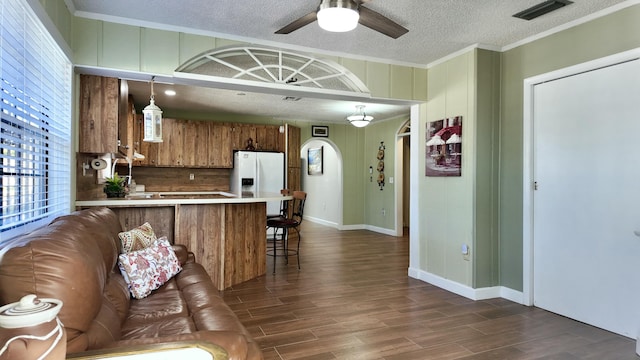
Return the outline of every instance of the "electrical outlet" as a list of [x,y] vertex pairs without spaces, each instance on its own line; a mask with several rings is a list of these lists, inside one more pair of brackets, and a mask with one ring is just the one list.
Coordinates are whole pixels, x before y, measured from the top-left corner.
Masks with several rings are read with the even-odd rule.
[[470,248],[467,244],[463,244],[461,250],[463,257],[464,260],[466,261],[470,261]]
[[190,173],[189,176],[189,180],[194,180],[195,177],[193,173]]
[[384,208],[382,208],[382,216],[386,216],[386,209]]

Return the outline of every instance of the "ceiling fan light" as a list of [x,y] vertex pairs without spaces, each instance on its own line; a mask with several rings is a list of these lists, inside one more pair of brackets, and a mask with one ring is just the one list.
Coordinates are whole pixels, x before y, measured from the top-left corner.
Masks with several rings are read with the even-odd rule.
[[359,20],[359,13],[356,4],[351,0],[323,0],[318,9],[317,16],[318,23],[321,28],[327,31],[334,32],[345,32],[350,31],[356,28]]

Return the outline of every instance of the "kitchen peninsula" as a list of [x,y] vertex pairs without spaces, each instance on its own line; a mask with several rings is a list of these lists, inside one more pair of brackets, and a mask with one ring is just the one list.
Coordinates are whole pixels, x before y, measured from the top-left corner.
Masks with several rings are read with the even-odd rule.
[[158,236],[167,236],[172,243],[184,245],[195,254],[196,260],[204,266],[218,290],[223,290],[234,285],[266,274],[266,202],[289,199],[279,194],[263,193],[249,195],[218,192],[162,192],[137,194],[125,198],[76,201],[76,209],[101,206],[110,208],[118,215],[123,226],[127,231],[148,221]]

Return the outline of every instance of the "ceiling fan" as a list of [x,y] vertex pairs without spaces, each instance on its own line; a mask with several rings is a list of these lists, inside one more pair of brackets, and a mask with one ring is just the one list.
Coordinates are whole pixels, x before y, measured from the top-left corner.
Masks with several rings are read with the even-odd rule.
[[[352,30],[359,23],[365,26],[390,37],[396,39],[409,31],[409,30],[400,25],[379,13],[362,5],[372,0],[321,0],[319,5],[316,11],[311,12],[294,21],[275,32],[275,34],[288,34],[318,20],[321,27],[326,30],[342,32]],[[333,30],[327,28],[332,23],[338,27]],[[343,14],[347,16],[344,19],[339,17]]]

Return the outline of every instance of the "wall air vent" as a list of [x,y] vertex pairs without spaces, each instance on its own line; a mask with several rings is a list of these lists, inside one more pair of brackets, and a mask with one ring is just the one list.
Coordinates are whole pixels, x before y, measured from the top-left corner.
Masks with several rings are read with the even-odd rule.
[[531,20],[548,13],[556,10],[565,6],[572,4],[574,2],[567,0],[549,0],[536,5],[513,15],[514,17],[526,20]]

